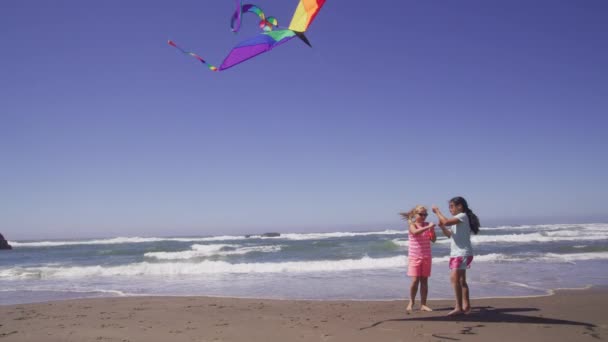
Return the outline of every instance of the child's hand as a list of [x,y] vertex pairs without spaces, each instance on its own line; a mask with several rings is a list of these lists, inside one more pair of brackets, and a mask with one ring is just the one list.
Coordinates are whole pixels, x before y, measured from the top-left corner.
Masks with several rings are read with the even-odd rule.
[[436,240],[436,236],[435,232],[434,227],[430,229],[427,232],[430,240],[434,243]]
[[431,222],[429,225],[429,229],[434,229],[436,225],[434,224],[436,223]]

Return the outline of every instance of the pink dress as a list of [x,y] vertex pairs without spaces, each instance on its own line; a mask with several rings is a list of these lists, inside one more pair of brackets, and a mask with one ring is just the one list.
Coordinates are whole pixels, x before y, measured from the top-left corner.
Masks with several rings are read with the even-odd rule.
[[[415,235],[408,231],[409,242],[408,255],[408,276],[417,277],[430,277],[431,273],[432,256],[431,251],[430,231],[426,231],[423,233]],[[425,221],[424,226],[429,225]]]

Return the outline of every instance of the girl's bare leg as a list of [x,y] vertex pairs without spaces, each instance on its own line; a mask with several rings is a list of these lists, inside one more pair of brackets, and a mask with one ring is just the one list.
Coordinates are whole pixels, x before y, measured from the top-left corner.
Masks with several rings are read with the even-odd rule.
[[463,307],[462,288],[459,279],[460,278],[459,274],[463,270],[452,270],[450,278],[455,293],[456,301],[454,310],[449,313],[448,312],[448,316],[461,314],[464,312]]
[[420,278],[418,277],[412,277],[412,283],[410,287],[410,301],[408,305],[406,310],[409,312],[413,310],[413,307],[415,303],[415,299],[417,294],[418,288],[420,282]]
[[461,273],[459,277],[459,281],[462,291],[462,308],[465,314],[466,313],[470,313],[471,311],[470,301],[469,294],[469,290],[468,285],[466,279],[466,270],[459,270]]
[[421,305],[420,310],[423,311],[432,311],[432,309],[427,306],[428,286],[428,277],[421,277],[420,280],[421,286],[420,284],[421,296]]

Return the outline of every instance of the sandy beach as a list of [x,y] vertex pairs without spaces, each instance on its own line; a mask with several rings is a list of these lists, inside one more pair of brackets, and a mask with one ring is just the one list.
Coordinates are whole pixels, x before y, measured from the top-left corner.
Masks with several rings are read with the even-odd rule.
[[217,341],[487,341],[595,341],[608,339],[608,288],[583,290],[561,290],[550,296],[522,298],[498,298],[473,300],[474,312],[468,316],[446,317],[446,313],[451,309],[452,302],[443,300],[429,302],[434,311],[430,313],[414,312],[407,315],[404,301],[306,301],[192,297],[138,297],[87,299],[5,306],[0,306],[0,340],[5,341]]

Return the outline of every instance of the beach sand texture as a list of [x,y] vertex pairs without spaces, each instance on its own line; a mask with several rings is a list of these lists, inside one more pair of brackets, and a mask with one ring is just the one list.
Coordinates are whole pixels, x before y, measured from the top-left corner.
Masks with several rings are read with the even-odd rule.
[[116,341],[125,342],[148,341],[327,341],[596,341],[608,339],[608,289],[588,289],[557,291],[555,295],[541,297],[478,299],[473,301],[474,312],[468,316],[446,317],[454,302],[447,300],[429,301],[435,311],[430,313],[415,312],[406,314],[406,301],[308,301],[191,297],[140,297],[84,299],[32,304],[0,306],[0,341]]

